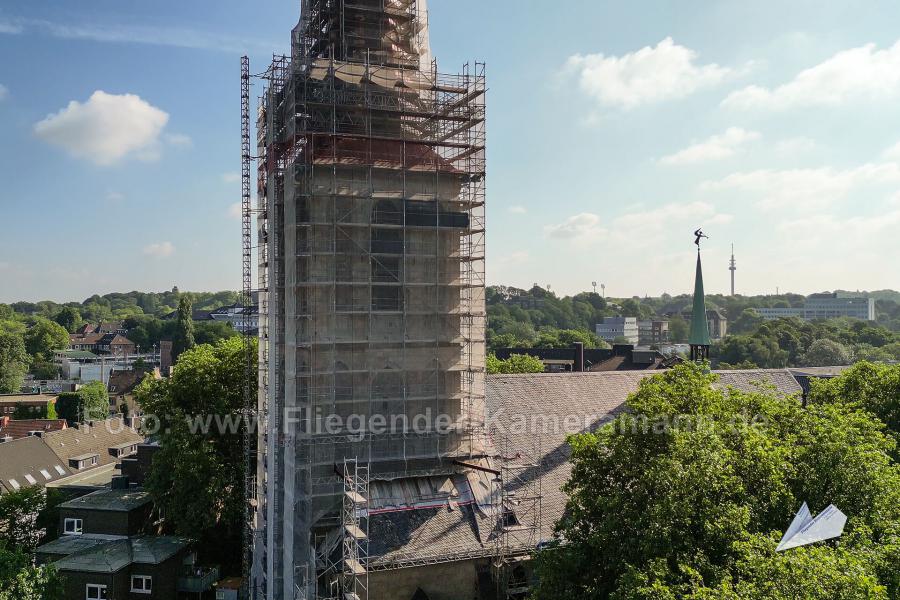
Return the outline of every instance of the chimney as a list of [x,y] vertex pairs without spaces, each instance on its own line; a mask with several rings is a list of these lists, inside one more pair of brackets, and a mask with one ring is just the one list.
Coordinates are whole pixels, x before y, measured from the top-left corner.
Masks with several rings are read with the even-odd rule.
[[584,344],[581,342],[574,342],[575,352],[575,358],[573,368],[573,372],[584,372]]

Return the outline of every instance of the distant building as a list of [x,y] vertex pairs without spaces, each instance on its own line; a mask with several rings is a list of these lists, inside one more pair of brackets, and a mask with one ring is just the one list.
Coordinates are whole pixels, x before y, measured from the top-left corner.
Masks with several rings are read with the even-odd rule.
[[18,407],[27,408],[36,415],[45,413],[49,404],[54,404],[58,396],[47,394],[5,394],[0,396],[0,417],[7,415],[12,416]]
[[866,297],[841,297],[836,293],[829,294],[815,294],[808,297],[803,307],[757,308],[756,310],[764,319],[769,320],[792,317],[810,321],[840,318],[852,318],[867,321],[874,321],[876,317],[875,312],[875,299]]
[[[728,320],[718,309],[709,309],[706,311],[707,317],[707,324],[711,340],[718,340],[722,339],[728,335]],[[681,314],[682,318],[690,324],[693,320],[693,310],[685,309]]]
[[107,322],[101,321],[98,325],[88,324],[84,324],[76,330],[76,335],[103,334],[103,335],[112,333],[124,336],[127,332],[123,321],[111,321]]
[[624,340],[635,345],[639,343],[639,331],[637,319],[634,317],[619,317],[605,317],[602,323],[596,325],[596,334],[602,339],[610,343],[618,341]]
[[[213,321],[229,323],[236,331],[243,332],[246,330],[253,332],[259,330],[259,308],[257,305],[246,307],[239,304],[234,304],[226,306],[220,307],[211,311],[207,310],[196,310],[192,311],[192,320],[196,322],[202,322]],[[176,310],[163,317],[166,320],[173,320],[177,319],[178,313]]]
[[91,352],[97,354],[120,356],[126,356],[136,354],[136,344],[119,333],[91,333],[81,334],[77,333],[75,334],[70,334],[69,347],[70,350]]
[[639,344],[643,346],[667,344],[670,342],[669,322],[666,320],[642,320],[638,322]]
[[671,359],[654,350],[636,348],[627,344],[617,344],[610,348],[595,349],[563,348],[510,348],[498,349],[495,354],[498,359],[505,360],[514,355],[527,355],[543,361],[547,373],[623,371],[665,369],[674,366],[680,359]]

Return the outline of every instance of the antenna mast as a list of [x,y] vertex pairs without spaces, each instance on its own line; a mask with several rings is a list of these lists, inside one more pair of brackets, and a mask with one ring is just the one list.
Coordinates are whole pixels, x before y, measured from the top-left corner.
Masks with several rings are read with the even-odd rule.
[[735,257],[734,252],[734,244],[732,244],[732,249],[729,269],[731,274],[731,297],[735,296],[735,273],[737,269]]

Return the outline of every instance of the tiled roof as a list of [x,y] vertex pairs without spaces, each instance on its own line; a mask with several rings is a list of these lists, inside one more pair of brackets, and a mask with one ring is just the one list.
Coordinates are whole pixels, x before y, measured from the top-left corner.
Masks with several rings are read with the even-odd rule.
[[70,475],[70,471],[67,467],[67,463],[54,454],[41,438],[32,436],[0,444],[0,493],[6,493],[32,485],[44,485]]
[[31,432],[35,431],[44,432],[58,431],[66,428],[66,421],[63,419],[56,419],[52,420],[44,419],[12,420],[6,420],[0,416],[0,439],[8,435],[14,439],[20,439],[29,436]]
[[117,395],[121,395],[130,394],[138,384],[142,383],[145,373],[144,371],[136,370],[129,370],[127,371],[115,371],[111,373],[108,385],[109,393]]
[[371,516],[369,526],[369,556],[374,558],[370,566],[376,567],[380,564],[391,563],[395,565],[451,555],[458,555],[462,558],[491,554],[494,549],[492,535],[495,519],[482,513],[472,505],[452,507],[438,507],[387,513]]
[[128,442],[139,444],[143,442],[143,437],[133,429],[129,427],[120,419],[113,418],[103,421],[95,421],[93,425],[82,424],[76,427],[71,427],[65,430],[46,434],[43,439],[53,452],[67,463],[69,459],[86,454],[99,454],[98,466],[115,463],[118,459],[110,454],[109,449]]
[[[541,474],[542,516],[539,539],[552,539],[555,524],[563,514],[567,498],[561,489],[570,476],[568,434],[594,430],[624,411],[627,398],[636,391],[644,378],[656,374],[652,371],[613,372],[507,375],[492,375],[487,378],[487,408],[494,427],[495,455],[516,456],[526,469],[532,461]],[[448,560],[487,556],[494,552],[496,513],[490,488],[493,475],[475,469],[467,476],[445,476],[447,486],[435,477],[370,483],[369,551],[371,568],[392,568],[434,559]],[[771,386],[781,395],[798,394],[802,389],[787,370],[721,372],[716,386],[756,392],[761,386]],[[521,427],[523,417],[529,421],[534,415],[542,418],[539,426]],[[384,495],[400,498],[393,502],[384,502]],[[434,499],[447,498],[436,507]],[[395,509],[388,512],[375,512],[385,508]],[[535,451],[540,456],[528,456]]]
[[[567,435],[579,431],[568,431],[562,428],[549,432],[545,429],[541,431],[517,433],[513,428],[516,415],[541,415],[552,418],[551,422],[563,422],[566,417],[589,424],[580,431],[594,430],[625,410],[625,402],[630,395],[637,391],[640,381],[655,373],[651,371],[627,371],[591,373],[507,375],[491,376],[487,378],[487,407],[490,415],[499,415],[499,424],[508,431],[507,436],[513,448],[528,453],[535,447],[535,432],[540,434],[542,509],[543,518],[541,533],[543,539],[551,539],[555,524],[564,513],[566,498],[561,488],[569,478],[571,468],[569,461],[570,450],[566,442]],[[800,386],[787,370],[718,371],[719,381],[715,386],[730,387],[743,391],[757,391],[762,386],[773,386],[778,394],[787,395],[801,393]]]

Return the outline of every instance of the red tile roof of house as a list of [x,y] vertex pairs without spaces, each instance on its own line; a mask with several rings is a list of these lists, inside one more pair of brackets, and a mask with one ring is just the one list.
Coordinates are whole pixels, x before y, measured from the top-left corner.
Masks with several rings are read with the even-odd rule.
[[63,419],[58,419],[52,420],[44,419],[12,420],[7,415],[0,418],[0,438],[8,436],[14,439],[20,439],[29,436],[32,431],[39,431],[44,433],[66,429],[68,423]]

